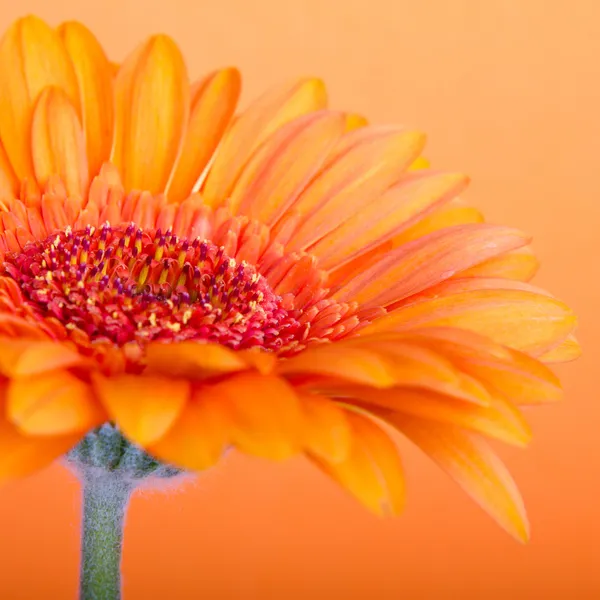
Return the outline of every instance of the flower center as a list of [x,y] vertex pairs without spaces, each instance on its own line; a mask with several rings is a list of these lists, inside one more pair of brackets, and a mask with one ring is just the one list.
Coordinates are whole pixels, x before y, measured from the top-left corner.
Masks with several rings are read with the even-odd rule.
[[74,340],[107,341],[122,346],[130,342],[198,340],[214,341],[234,349],[257,347],[278,352],[304,339],[306,330],[293,313],[282,306],[282,299],[275,294],[265,279],[252,266],[228,257],[221,248],[206,240],[185,240],[167,232],[140,229],[134,225],[115,227],[106,224],[98,229],[91,227],[78,231],[66,230],[39,242],[31,242],[19,253],[5,256],[3,267],[4,274],[17,282],[30,312],[38,319],[56,319]]

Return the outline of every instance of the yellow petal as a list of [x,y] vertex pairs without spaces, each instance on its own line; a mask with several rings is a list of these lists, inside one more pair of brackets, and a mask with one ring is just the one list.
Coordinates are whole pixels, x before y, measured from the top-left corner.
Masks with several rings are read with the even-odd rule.
[[77,77],[82,113],[90,178],[98,174],[103,163],[108,161],[112,145],[114,124],[113,73],[111,65],[106,56],[102,47],[92,33],[83,25],[77,22],[69,22],[61,25],[58,30],[72,62]]
[[66,187],[69,195],[81,197],[86,193],[88,185],[88,170],[83,132],[75,110],[65,93],[58,88],[46,88],[40,97],[34,112],[32,126],[32,153],[35,175],[40,185],[43,189],[52,175],[59,175]]
[[147,376],[122,375],[113,377],[98,376],[94,378],[94,387],[99,398],[106,408],[108,413],[121,429],[126,437],[142,446],[152,445],[167,433],[183,410],[190,397],[190,383],[184,380]]
[[484,216],[475,208],[452,201],[438,210],[418,221],[408,229],[399,234],[393,238],[393,247],[395,248],[434,232],[449,227],[474,223],[484,223]]
[[7,393],[7,418],[24,433],[31,435],[53,436],[84,432],[100,424],[105,418],[103,411],[99,408],[91,391],[90,386],[69,372],[56,370],[25,378],[14,379],[10,381]]
[[160,440],[149,448],[150,453],[165,462],[186,469],[199,471],[211,467],[219,460],[226,448],[231,443],[232,431],[231,417],[224,406],[214,394],[210,386],[197,388],[193,391],[191,401],[187,403],[175,423]]
[[392,424],[418,446],[458,483],[498,524],[519,541],[526,542],[529,537],[529,525],[522,499],[514,482],[504,465],[483,440],[464,432],[457,428],[433,423],[416,418],[394,415]]
[[461,273],[460,277],[489,277],[511,279],[522,281],[530,281],[536,273],[539,267],[539,262],[529,245],[525,247],[513,250],[502,255],[491,258]]
[[430,166],[430,162],[425,158],[421,156],[422,157],[419,157],[413,162],[409,168],[409,171],[415,171],[428,169]]
[[338,463],[347,459],[352,447],[352,430],[344,410],[328,398],[314,394],[301,394],[300,399],[306,421],[304,441],[305,450],[312,455],[329,463]]
[[359,114],[354,113],[346,114],[345,123],[345,131],[348,132],[368,126],[368,120],[363,116]]
[[343,114],[326,111],[319,111],[294,120],[283,126],[264,143],[253,155],[243,170],[231,194],[229,205],[232,211],[247,215],[264,223],[271,224],[281,217],[321,167],[330,151],[343,133]]
[[189,113],[189,85],[185,63],[179,49],[170,38],[161,35],[153,37],[139,48],[123,63],[115,81],[116,120],[112,162],[119,168],[126,191],[137,189],[155,194],[164,191],[179,152]]
[[235,110],[241,89],[241,77],[237,69],[229,68],[211,74],[193,88],[190,118],[182,150],[171,180],[168,186],[167,194],[170,202],[180,202],[190,195],[194,186],[204,171],[215,151]]
[[224,137],[216,154],[214,162],[208,174],[203,190],[203,198],[208,205],[213,207],[225,202],[240,172],[256,148],[270,135],[286,123],[302,115],[326,108],[327,98],[323,83],[317,79],[302,79],[271,90],[252,103],[233,123]]
[[352,441],[350,451],[345,460],[333,463],[320,458],[313,457],[313,461],[325,472],[367,507],[378,515],[398,515],[403,511],[405,494],[402,464],[394,443],[382,429],[368,418],[348,411],[347,417],[352,429]]
[[573,361],[581,356],[582,350],[580,345],[576,338],[571,334],[569,337],[550,350],[538,357],[541,362],[552,364]]
[[79,114],[79,96],[76,76],[63,43],[57,33],[40,19],[32,15],[18,20],[9,28],[0,44],[0,136],[15,173],[19,179],[34,179],[34,171],[30,148],[30,132],[33,109],[40,93],[48,86],[56,86],[63,90]]
[[[396,181],[423,147],[425,142],[425,137],[422,133],[400,129],[371,127],[350,132],[340,143],[338,150],[323,170],[304,191],[292,207],[305,217],[301,225],[295,233],[289,245],[290,250],[302,250],[312,245],[354,215],[360,214],[369,203],[373,202],[391,185]],[[358,138],[356,143],[351,142],[354,138]]]

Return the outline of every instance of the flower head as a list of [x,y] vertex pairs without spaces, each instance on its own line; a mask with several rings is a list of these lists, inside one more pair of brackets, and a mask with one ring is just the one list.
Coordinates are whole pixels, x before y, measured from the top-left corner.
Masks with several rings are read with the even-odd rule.
[[538,267],[527,236],[516,230],[484,223],[481,214],[458,198],[468,184],[464,175],[429,169],[421,155],[425,136],[406,127],[371,126],[359,116],[329,109],[323,84],[315,79],[297,80],[271,90],[236,114],[241,77],[234,68],[221,69],[191,84],[179,48],[166,36],[151,37],[118,66],[111,63],[92,34],[79,23],[65,23],[56,30],[30,16],[13,24],[0,46],[0,480],[22,476],[48,464],[108,421],[155,458],[184,469],[199,470],[214,465],[227,447],[277,460],[302,453],[375,512],[398,514],[403,505],[404,485],[393,429],[419,445],[510,533],[523,540],[529,532],[520,496],[504,466],[488,446],[485,437],[524,446],[531,436],[519,407],[558,399],[561,386],[546,364],[577,357],[573,314],[566,305],[528,283]]

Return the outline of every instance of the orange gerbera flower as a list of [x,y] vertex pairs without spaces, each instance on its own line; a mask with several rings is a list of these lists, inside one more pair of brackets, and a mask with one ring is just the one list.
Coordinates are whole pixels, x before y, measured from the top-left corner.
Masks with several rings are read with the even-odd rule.
[[362,118],[327,108],[326,90],[318,79],[300,79],[269,91],[236,115],[241,76],[233,67],[217,71],[191,84],[179,49],[167,36],[152,37],[116,67],[90,32],[79,23],[65,23],[56,30],[32,16],[15,22],[0,43],[0,479],[23,476],[50,463],[103,423],[113,422],[126,438],[160,460],[193,471],[214,465],[227,447],[277,460],[302,453],[375,512],[401,512],[404,494],[402,468],[391,430],[396,430],[422,448],[511,534],[525,540],[529,531],[520,496],[504,466],[484,441],[487,437],[524,446],[531,433],[518,407],[556,400],[560,383],[544,363],[570,360],[580,352],[572,334],[576,318],[567,306],[528,282],[538,267],[526,234],[484,222],[479,212],[458,200],[468,181],[460,174],[429,170],[420,155],[426,138],[406,127],[369,126]]

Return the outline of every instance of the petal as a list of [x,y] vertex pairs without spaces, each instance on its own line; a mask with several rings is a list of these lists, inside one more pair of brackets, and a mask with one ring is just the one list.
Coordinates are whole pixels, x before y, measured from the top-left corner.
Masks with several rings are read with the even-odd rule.
[[[0,414],[0,483],[26,476],[44,468],[66,453],[78,443],[80,436],[75,435],[44,437],[34,437],[21,434],[15,427],[4,418],[4,409]],[[0,408],[4,408],[0,401]]]
[[368,120],[363,116],[359,114],[352,113],[346,115],[345,120],[345,131],[348,132],[368,126]]
[[[290,250],[301,250],[306,249],[356,214],[361,214],[365,207],[376,199],[391,185],[395,182],[419,153],[424,145],[426,136],[417,132],[394,128],[370,127],[347,133],[334,156],[293,205],[293,209],[305,217],[288,246]],[[356,137],[357,143],[351,142]]]
[[570,335],[559,344],[547,352],[538,357],[540,361],[547,363],[559,363],[572,361],[580,357],[582,353],[582,350],[580,344],[574,336]]
[[209,163],[234,113],[241,90],[241,77],[237,69],[229,68],[211,74],[193,88],[190,117],[183,147],[167,191],[169,202],[181,202],[191,194],[194,187]]
[[341,290],[335,294],[335,298],[341,301],[355,301],[364,307],[387,306],[431,287],[478,263],[528,243],[529,237],[517,230],[485,224],[476,224],[455,227],[438,231],[393,250],[379,262],[360,274]]
[[523,353],[493,343],[492,341],[467,331],[456,329],[435,329],[431,328],[411,333],[410,337],[412,341],[436,350],[452,361],[456,368],[468,373],[491,390],[500,394],[515,404],[519,405],[536,404],[557,401],[562,397],[562,389],[558,378],[550,369],[537,360]]
[[41,91],[48,86],[56,86],[64,91],[77,112],[79,111],[79,97],[76,77],[68,55],[57,33],[40,19],[32,15],[18,20],[9,28],[0,44],[0,136],[15,173],[20,180],[27,178],[33,179],[34,172],[30,149],[30,132],[33,109]]
[[29,435],[54,436],[84,432],[98,425],[105,419],[105,415],[96,402],[88,384],[67,371],[56,370],[24,378],[12,379],[9,384],[7,395],[7,418],[22,432]]
[[58,175],[66,186],[68,195],[82,196],[86,193],[88,185],[88,171],[84,135],[76,112],[65,93],[57,87],[44,89],[34,110],[31,135],[32,143],[31,149],[36,178],[41,187],[45,188],[52,175]]
[[393,247],[398,247],[437,231],[450,227],[469,224],[484,223],[484,217],[478,210],[473,207],[464,205],[454,200],[418,221],[408,229],[402,232],[393,238]]
[[569,335],[576,323],[576,317],[567,305],[551,297],[533,292],[510,289],[477,289],[469,291],[446,295],[442,293],[434,297],[416,301],[393,311],[368,325],[362,330],[360,334],[404,330],[416,327],[454,327],[466,329],[490,338],[497,343],[534,355],[543,354]]
[[99,173],[102,166],[109,158],[112,146],[114,125],[113,74],[111,66],[102,47],[92,33],[83,24],[76,22],[69,22],[61,25],[58,30],[69,55],[77,78],[81,103],[88,164],[90,178]]
[[486,277],[512,279],[526,282],[531,280],[538,270],[539,266],[539,261],[529,246],[526,246],[489,259],[464,271],[459,275],[462,277]]
[[36,375],[57,369],[77,366],[82,364],[85,360],[77,352],[61,344],[51,341],[40,341],[5,338],[0,338],[0,373],[10,378]]
[[231,441],[232,429],[231,420],[226,408],[213,393],[211,386],[196,388],[192,394],[191,401],[186,404],[181,413],[173,425],[161,439],[149,448],[149,452],[161,460],[185,469],[198,471],[206,469],[214,465],[220,458]]
[[336,405],[334,401],[326,397],[313,394],[304,393],[299,396],[306,421],[304,441],[305,451],[326,462],[335,464],[345,461],[351,452],[352,444],[352,428],[344,410]]
[[190,384],[185,380],[148,376],[122,375],[113,377],[96,376],[93,381],[95,390],[110,416],[120,427],[127,438],[144,447],[155,443],[169,431],[189,400],[190,392]]
[[[393,416],[396,412],[424,419],[468,429],[503,442],[523,447],[531,441],[531,430],[523,417],[517,409],[498,395],[491,396],[487,407],[455,399],[445,395],[427,391],[398,388],[390,390],[362,390],[355,395],[365,403],[359,405],[387,420],[393,420]],[[373,406],[383,408],[375,410]]]
[[319,257],[321,267],[325,269],[336,267],[382,243],[395,236],[440,205],[454,197],[466,187],[468,179],[461,174],[422,172],[405,176],[379,199],[366,205],[361,211],[352,216],[344,223],[314,245],[310,252]]
[[334,145],[340,138],[343,132],[344,118],[342,114],[329,111],[319,111],[296,119],[281,127],[256,150],[243,170],[231,194],[230,205],[232,211],[247,215],[264,223],[271,224],[281,217],[321,167]]
[[218,344],[202,343],[189,341],[175,344],[156,342],[148,344],[146,350],[146,361],[148,373],[199,380],[244,370],[248,368],[248,364],[239,353]]
[[324,375],[379,388],[391,387],[396,381],[391,364],[385,358],[368,348],[344,347],[340,344],[324,344],[312,347],[278,364],[278,373],[290,377],[296,375],[311,374]]
[[140,47],[123,63],[115,81],[116,120],[112,161],[119,169],[126,190],[136,189],[158,194],[164,190],[179,152],[189,113],[189,85],[185,63],[177,46],[170,38],[160,35],[152,38]]
[[233,376],[223,382],[212,387],[212,395],[224,404],[230,415],[231,421],[231,441],[242,451],[253,455],[276,460],[285,459],[300,452],[302,448],[305,424],[304,417],[299,400],[292,387],[283,380],[274,376],[265,376],[253,373],[246,373]]
[[415,171],[429,169],[430,167],[430,162],[425,158],[421,156],[420,156],[412,163],[409,169],[411,171]]
[[252,152],[271,134],[288,122],[302,115],[326,108],[327,98],[323,83],[317,79],[302,79],[271,90],[250,105],[232,124],[222,141],[206,180],[203,191],[203,196],[206,203],[213,207],[225,202],[240,172],[250,157]]
[[484,441],[457,428],[433,423],[416,418],[395,414],[388,421],[418,446],[458,483],[498,524],[519,541],[526,542],[529,537],[529,525],[521,496],[513,480],[504,465]]
[[19,185],[3,145],[0,141],[0,202],[7,200],[11,200],[17,197],[19,190]]
[[405,494],[402,464],[396,446],[385,432],[369,418],[347,411],[347,418],[352,429],[352,442],[350,451],[346,459],[340,462],[331,462],[312,456],[314,462],[325,472],[373,512],[380,515],[398,515],[403,511]]

